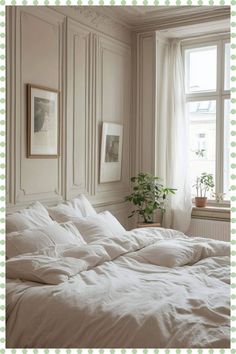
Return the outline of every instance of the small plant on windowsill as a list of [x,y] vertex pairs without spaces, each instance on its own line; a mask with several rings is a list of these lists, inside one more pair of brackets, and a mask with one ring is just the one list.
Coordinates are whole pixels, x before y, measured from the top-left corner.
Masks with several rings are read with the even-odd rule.
[[149,173],[140,172],[136,177],[131,177],[132,187],[132,193],[125,198],[125,200],[131,202],[135,207],[135,208],[128,217],[133,217],[136,213],[142,219],[141,221],[145,223],[153,223],[153,214],[155,210],[159,209],[163,214],[165,211],[165,206],[167,198],[169,194],[175,194],[176,189],[166,187],[161,183],[161,179],[158,177],[156,177]]
[[205,151],[206,153],[205,149],[197,149],[199,150],[194,150],[195,155],[199,158],[204,158],[205,156]]
[[224,199],[225,193],[218,193],[214,192],[216,193],[212,193],[212,196],[218,204],[224,201]]
[[212,174],[208,174],[204,172],[205,173],[202,173],[200,177],[197,177],[196,182],[196,184],[192,187],[196,187],[197,195],[195,198],[195,203],[196,207],[205,207],[206,205],[207,199],[207,195],[206,197],[207,192],[213,189],[214,185],[213,176]]

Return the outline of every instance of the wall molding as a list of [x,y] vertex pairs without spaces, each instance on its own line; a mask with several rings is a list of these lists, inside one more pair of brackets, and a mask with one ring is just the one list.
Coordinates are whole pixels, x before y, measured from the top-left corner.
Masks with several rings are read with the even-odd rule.
[[[110,17],[116,22],[118,22],[122,25],[130,29],[131,32],[136,33],[151,31],[182,26],[190,24],[198,24],[210,21],[215,21],[219,20],[230,19],[230,6],[217,6],[159,6],[158,7],[152,6],[152,10],[148,11],[151,6],[140,6],[122,7],[106,6],[96,10]],[[92,9],[91,6],[86,8]]]
[[66,198],[69,199],[80,193],[90,194],[91,190],[89,170],[90,172],[92,162],[90,158],[91,150],[89,135],[90,117],[92,102],[90,89],[91,71],[91,58],[92,54],[91,49],[92,34],[83,28],[77,23],[69,19],[67,22],[67,110],[66,133],[67,148],[66,157],[67,184],[66,189]]
[[[108,28],[112,26],[112,31],[119,33],[118,28],[101,16],[97,17],[93,20],[93,26],[87,26],[49,7],[30,7],[21,6],[7,8],[8,24],[8,53],[9,73],[7,85],[10,101],[8,107],[8,157],[9,165],[7,173],[8,188],[7,211],[11,212],[19,210],[28,206],[37,200],[47,205],[55,205],[64,200],[69,200],[83,192],[96,208],[113,210],[123,224],[128,225],[127,212],[127,205],[124,201],[124,196],[129,193],[130,166],[130,120],[131,114],[130,99],[131,83],[130,72],[131,49],[129,43],[129,30],[125,30],[126,41],[119,40],[109,33]],[[25,154],[26,150],[26,83],[32,83],[61,90],[60,109],[61,118],[60,123],[60,157],[56,159],[27,159]],[[114,118],[107,114],[107,118],[124,124],[124,141],[122,168],[122,182],[99,184],[100,148],[100,127],[106,111],[104,105],[111,100],[116,103],[116,95],[118,91],[119,97],[118,109],[120,113],[116,116],[118,110],[114,108]],[[102,23],[107,29],[107,34],[102,34],[100,30]],[[116,74],[116,64],[120,71],[121,75]],[[48,55],[43,55],[48,50]],[[32,60],[32,66],[28,65]]]
[[[101,36],[97,36],[97,75],[96,79],[97,85],[96,89],[98,94],[97,96],[96,117],[97,125],[96,137],[97,135],[96,157],[97,165],[95,178],[96,182],[95,189],[95,194],[100,198],[109,199],[111,194],[116,198],[121,196],[125,196],[130,191],[129,180],[131,171],[130,154],[130,148],[131,144],[130,139],[130,129],[131,107],[130,102],[131,94],[130,71],[131,49],[123,44],[112,41],[100,35]],[[100,152],[101,132],[102,122],[104,121],[111,121],[117,123],[123,124],[123,146],[122,173],[121,181],[99,184]],[[117,60],[122,60],[122,67],[126,74],[124,76],[124,82],[120,81],[122,93],[122,98],[123,105],[120,106],[121,115],[118,116],[115,112],[113,117],[110,118],[106,105],[106,101],[109,100],[104,89],[105,87],[107,89],[104,75],[106,75],[106,69],[105,60],[108,60],[110,54]],[[114,70],[116,70],[116,66],[114,61]]]
[[7,57],[7,93],[6,91],[7,101],[6,105],[7,111],[7,133],[6,137],[7,141],[7,160],[6,171],[7,175],[6,186],[6,200],[8,205],[13,205],[14,203],[15,175],[14,171],[15,153],[15,132],[13,128],[14,124],[15,111],[16,107],[14,103],[15,99],[15,33],[16,35],[15,26],[15,21],[16,11],[14,7],[11,12],[7,11],[6,13],[7,39],[6,37],[8,54]]
[[[135,171],[141,171],[155,173],[155,163],[153,155],[155,151],[155,78],[156,73],[155,66],[155,32],[148,32],[146,33],[139,33],[136,38],[137,44],[137,73],[136,106],[137,125],[136,130],[136,146]],[[145,141],[146,135],[144,129],[150,123],[150,133],[147,145]],[[144,46],[150,42],[151,50],[152,54],[148,53]],[[144,81],[147,77],[148,74],[150,79],[147,88]],[[146,65],[145,59],[150,61],[150,65]],[[150,151],[146,150],[149,148]]]
[[197,13],[196,14],[192,13],[187,14],[181,13],[181,5],[179,9],[180,14],[177,16],[167,17],[163,17],[163,19],[159,18],[158,20],[150,21],[141,25],[133,26],[132,25],[131,30],[137,33],[155,31],[163,29],[171,28],[196,24],[208,22],[213,21],[228,19],[228,21],[230,17],[230,13],[229,9],[223,9],[225,10],[217,9],[215,10],[209,9],[209,12]]
[[[62,190],[63,178],[61,169],[62,155],[57,160],[57,183],[48,190],[39,191],[32,189],[28,190],[24,184],[23,175],[25,168],[23,165],[23,159],[26,159],[26,84],[31,81],[22,77],[22,58],[23,54],[22,49],[23,41],[22,37],[23,33],[23,25],[34,19],[37,21],[45,22],[52,30],[58,40],[58,71],[57,75],[58,79],[58,89],[62,90],[62,74],[63,62],[62,58],[63,42],[63,27],[64,17],[60,15],[56,16],[50,10],[42,9],[32,11],[31,7],[25,7],[17,7],[10,12],[8,10],[8,16],[15,19],[9,23],[10,28],[8,34],[11,34],[12,45],[14,49],[7,53],[11,59],[10,68],[9,67],[11,81],[7,83],[8,85],[8,90],[15,92],[10,99],[8,115],[8,120],[11,124],[8,128],[8,133],[11,137],[8,148],[9,159],[11,159],[9,176],[10,180],[11,200],[9,200],[9,204],[21,203],[25,201],[29,202],[34,199],[45,199],[50,198],[58,200],[63,200]],[[62,114],[63,100],[62,96],[60,111],[61,117],[60,122],[62,123],[64,118]],[[39,82],[33,82],[36,84]]]
[[103,13],[97,8],[89,6],[54,6],[50,8],[54,11],[63,14],[72,19],[94,30],[97,34],[101,34],[106,35],[109,39],[109,37],[125,43],[130,44],[131,40],[131,35],[129,27],[126,25],[121,23],[110,16]]

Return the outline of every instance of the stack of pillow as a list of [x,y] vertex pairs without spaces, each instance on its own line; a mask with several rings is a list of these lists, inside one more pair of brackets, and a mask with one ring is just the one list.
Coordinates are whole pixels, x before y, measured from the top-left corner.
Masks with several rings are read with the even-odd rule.
[[7,234],[6,241],[6,254],[7,258],[13,257],[21,254],[34,252],[46,247],[58,244],[71,244],[79,246],[98,240],[102,237],[120,236],[126,231],[114,216],[110,212],[106,211],[98,214],[84,195],[80,195],[71,201],[52,207],[46,209],[41,203],[37,202],[31,207],[12,214],[8,214],[6,218],[6,230]]
[[126,231],[116,218],[108,211],[97,214],[95,210],[85,196],[82,194],[75,198],[71,201],[64,204],[60,204],[55,207],[49,208],[47,209],[49,214],[51,218],[59,223],[68,221],[72,221],[83,237],[87,243],[93,242],[102,236],[118,236],[122,234]]

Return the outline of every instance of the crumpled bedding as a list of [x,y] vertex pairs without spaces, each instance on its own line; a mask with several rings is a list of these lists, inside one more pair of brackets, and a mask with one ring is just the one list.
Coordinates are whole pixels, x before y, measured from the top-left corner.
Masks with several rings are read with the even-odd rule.
[[121,237],[103,237],[95,242],[80,247],[69,245],[52,246],[33,253],[24,254],[10,259],[6,262],[7,282],[7,347],[18,348],[107,348],[123,347],[139,348],[218,347],[222,348],[229,347],[230,324],[229,319],[230,312],[229,261],[230,248],[229,243],[202,238],[190,238],[177,231],[158,228],[145,228],[127,232]]

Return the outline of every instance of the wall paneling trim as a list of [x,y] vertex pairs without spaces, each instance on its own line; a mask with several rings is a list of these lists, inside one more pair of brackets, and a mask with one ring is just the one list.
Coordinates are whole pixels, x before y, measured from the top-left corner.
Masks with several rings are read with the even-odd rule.
[[[7,8],[7,58],[8,62],[7,89],[8,100],[7,113],[7,205],[8,211],[20,209],[37,200],[51,205],[74,197],[80,193],[84,193],[98,210],[110,209],[127,226],[128,207],[123,197],[129,193],[131,139],[130,138],[131,103],[131,56],[130,33],[127,28],[112,25],[112,21],[104,24],[100,21],[97,27],[88,25],[87,11],[80,11],[74,19],[69,15],[66,7],[60,9],[52,7],[15,6]],[[26,86],[29,83],[60,90],[60,156],[56,159],[30,159],[26,158],[27,122],[26,109],[27,105]],[[103,121],[120,123],[124,125],[122,172],[122,179],[118,182],[99,184],[100,139],[101,127]],[[112,37],[108,30],[112,26]],[[86,21],[80,21],[83,15]]]
[[[62,179],[61,166],[63,155],[61,150],[59,159],[28,159],[26,155],[27,147],[26,143],[27,139],[27,92],[26,88],[28,83],[34,84],[47,87],[61,91],[60,108],[61,114],[63,103],[62,80],[63,57],[62,53],[63,47],[63,27],[64,17],[57,14],[56,16],[42,7],[36,11],[31,7],[15,7],[7,10],[9,11],[8,18],[11,18],[8,29],[8,44],[11,39],[12,44],[8,52],[8,75],[8,92],[13,92],[13,94],[9,99],[8,123],[8,139],[10,136],[8,151],[9,157],[11,160],[11,170],[8,178],[7,189],[9,197],[9,204],[26,204],[33,200],[52,200],[57,201],[62,199]],[[62,114],[59,115],[61,124],[63,120]]]

